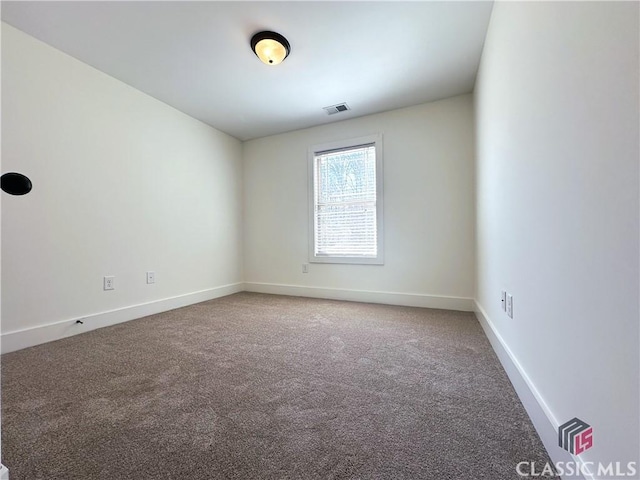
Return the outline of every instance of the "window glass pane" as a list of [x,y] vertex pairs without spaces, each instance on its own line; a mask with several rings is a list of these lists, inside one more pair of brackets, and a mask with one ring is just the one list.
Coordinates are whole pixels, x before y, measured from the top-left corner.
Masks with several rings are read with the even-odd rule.
[[364,256],[373,257],[377,256],[376,193],[376,162],[374,145],[367,145],[337,151],[321,152],[314,157],[315,231],[315,254],[329,256]]

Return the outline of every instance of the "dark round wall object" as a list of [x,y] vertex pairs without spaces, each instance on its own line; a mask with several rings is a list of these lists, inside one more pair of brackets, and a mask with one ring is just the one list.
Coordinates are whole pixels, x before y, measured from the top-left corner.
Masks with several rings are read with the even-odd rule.
[[1,188],[4,192],[13,195],[24,195],[30,192],[32,188],[32,184],[29,178],[22,174],[13,172],[3,174],[0,178]]

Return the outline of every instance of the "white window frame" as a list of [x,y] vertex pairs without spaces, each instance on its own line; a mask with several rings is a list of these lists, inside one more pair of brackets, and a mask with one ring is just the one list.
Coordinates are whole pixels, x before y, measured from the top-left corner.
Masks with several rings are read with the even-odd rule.
[[[310,263],[350,264],[384,265],[384,254],[383,195],[383,146],[381,133],[367,136],[312,146],[308,150],[308,192],[309,214],[309,249],[308,258]],[[314,158],[319,153],[334,150],[347,149],[365,145],[374,145],[376,156],[376,223],[377,253],[376,257],[355,256],[315,255],[315,198],[314,171],[315,167]]]

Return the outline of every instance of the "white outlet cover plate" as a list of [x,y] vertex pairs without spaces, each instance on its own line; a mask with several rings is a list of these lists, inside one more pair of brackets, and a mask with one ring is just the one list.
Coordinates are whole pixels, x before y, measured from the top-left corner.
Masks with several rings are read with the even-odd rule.
[[105,276],[103,282],[103,286],[104,290],[114,290],[115,288],[115,277],[111,276]]

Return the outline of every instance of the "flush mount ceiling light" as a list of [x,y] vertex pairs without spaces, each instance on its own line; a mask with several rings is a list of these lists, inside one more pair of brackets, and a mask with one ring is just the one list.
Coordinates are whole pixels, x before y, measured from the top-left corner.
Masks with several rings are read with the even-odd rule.
[[269,31],[262,31],[254,35],[251,40],[251,47],[254,52],[262,62],[268,65],[276,65],[282,62],[290,53],[290,44],[283,36],[277,33]]

